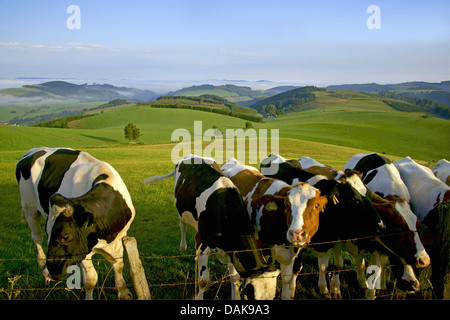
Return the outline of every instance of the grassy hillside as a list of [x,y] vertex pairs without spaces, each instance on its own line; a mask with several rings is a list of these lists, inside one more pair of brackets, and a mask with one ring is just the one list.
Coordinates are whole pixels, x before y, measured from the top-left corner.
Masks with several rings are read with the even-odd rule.
[[249,87],[238,86],[229,84],[225,85],[214,86],[214,85],[205,84],[201,85],[193,86],[181,89],[174,92],[169,92],[168,95],[171,96],[192,96],[211,95],[215,95],[226,99],[234,103],[251,100],[257,98],[261,98],[268,97],[274,94],[274,93],[270,91],[260,90],[253,90]]
[[175,129],[182,128],[189,130],[194,135],[194,121],[202,120],[202,128],[206,130],[215,126],[224,132],[228,128],[233,129],[244,128],[246,121],[242,119],[211,113],[192,110],[176,109],[156,109],[148,107],[140,107],[133,104],[121,107],[116,107],[94,116],[71,122],[69,125],[71,129],[46,128],[14,126],[0,126],[0,146],[2,150],[22,150],[43,145],[51,147],[62,146],[88,147],[123,144],[127,142],[124,137],[124,127],[130,122],[135,123],[143,134],[140,141],[145,144],[151,144],[171,141],[171,134]]
[[286,114],[275,118],[266,119],[260,128],[280,128],[280,136],[311,141],[321,142],[350,147],[368,149],[376,152],[404,156],[409,155],[414,158],[428,161],[449,158],[449,137],[450,129],[448,120],[431,117],[424,118],[421,113],[409,113],[396,111],[391,108],[380,99],[357,93],[351,93],[339,90],[339,91],[316,93],[316,101],[302,106],[305,111]]

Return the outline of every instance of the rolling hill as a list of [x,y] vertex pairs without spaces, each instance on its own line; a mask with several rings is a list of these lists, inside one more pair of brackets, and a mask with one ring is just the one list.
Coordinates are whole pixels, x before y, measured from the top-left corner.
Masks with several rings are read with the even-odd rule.
[[205,84],[203,85],[196,85],[189,87],[184,88],[167,94],[169,96],[199,96],[207,94],[208,95],[215,95],[220,97],[225,98],[231,102],[243,105],[242,103],[251,100],[259,98],[263,98],[268,97],[274,94],[274,93],[270,91],[260,90],[254,90],[249,87],[242,86],[238,86],[230,84],[216,86],[214,85]]
[[63,81],[52,81],[39,84],[31,85],[25,85],[21,88],[9,89],[0,90],[0,96],[8,96],[8,95],[27,100],[63,100],[72,99],[81,102],[106,101],[117,99],[124,99],[144,101],[153,100],[158,96],[154,92],[147,90],[142,90],[133,88],[119,87],[107,84],[85,84],[79,85]]
[[406,100],[409,98],[428,99],[445,105],[450,107],[450,81],[443,81],[439,83],[434,83],[419,81],[415,82],[408,82],[396,84],[390,84],[382,85],[374,83],[362,84],[353,84],[335,85],[327,86],[326,89],[331,90],[349,90],[369,93],[386,92],[394,93],[398,96],[394,98]]
[[[334,98],[342,98],[352,105],[356,102],[367,102],[371,106],[376,103],[377,108],[392,109],[407,112],[418,112],[429,115],[436,116],[448,119],[450,114],[450,108],[444,105],[431,100],[413,99],[412,100],[404,99],[395,94],[389,94],[381,92],[375,93],[369,93],[350,90],[317,88],[318,87],[308,86],[289,90],[259,101],[249,106],[254,108],[264,115],[269,116],[286,112],[287,111],[301,111],[319,107],[325,97]],[[316,98],[319,94],[322,98],[321,103],[315,103]],[[365,103],[360,103],[360,107],[364,107]]]

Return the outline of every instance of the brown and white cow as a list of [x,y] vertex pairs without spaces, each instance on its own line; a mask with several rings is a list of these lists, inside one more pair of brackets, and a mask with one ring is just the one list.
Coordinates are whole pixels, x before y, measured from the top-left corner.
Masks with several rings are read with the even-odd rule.
[[[123,265],[123,248],[122,239],[126,234],[135,216],[135,210],[126,186],[115,169],[108,163],[98,160],[85,152],[64,148],[47,148],[43,147],[30,150],[18,161],[16,168],[16,177],[19,184],[23,217],[25,218],[31,230],[31,237],[37,248],[39,265],[44,268],[45,281],[59,279],[64,276],[69,265],[79,263],[82,269],[86,291],[86,299],[92,299],[93,289],[97,282],[97,274],[92,263],[92,256],[98,252],[111,262],[115,275],[116,287],[119,293],[119,298],[126,299],[131,298],[132,294],[128,289],[122,275]],[[48,237],[48,250],[46,258],[42,247],[41,214],[46,218],[46,230]]]
[[223,175],[220,169],[213,159],[193,155],[189,155],[178,162],[171,173],[161,176],[154,176],[145,180],[144,184],[155,182],[169,177],[174,176],[174,195],[175,205],[179,214],[182,237],[179,249],[186,249],[185,234],[187,225],[197,232],[197,243],[199,291],[196,299],[202,299],[210,277],[208,266],[208,258],[212,251],[216,251],[222,263],[227,264],[231,281],[232,299],[239,299],[239,278],[247,278],[244,284],[244,293],[246,298],[261,299],[274,299],[276,292],[276,278],[279,272],[268,265],[256,242],[254,227],[251,223],[241,196],[232,181]]
[[[263,247],[274,247],[276,260],[280,262],[282,281],[282,299],[294,299],[296,276],[293,271],[294,260],[301,248],[309,242],[318,229],[319,215],[324,209],[327,203],[326,197],[321,196],[319,190],[304,182],[291,186],[282,181],[265,177],[256,168],[243,164],[233,158],[220,167],[226,176],[230,178],[240,191],[252,221],[256,227]],[[285,243],[291,244],[286,248]]]

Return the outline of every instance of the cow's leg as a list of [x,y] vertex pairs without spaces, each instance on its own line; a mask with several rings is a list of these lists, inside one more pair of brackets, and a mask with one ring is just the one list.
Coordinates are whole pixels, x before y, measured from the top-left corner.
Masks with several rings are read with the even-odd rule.
[[378,266],[379,270],[379,272],[375,271],[375,275],[370,277],[370,281],[374,282],[369,285],[368,286],[368,290],[367,288],[365,298],[369,300],[374,300],[376,295],[376,291],[379,287],[378,285],[380,280],[379,279],[381,271],[381,256],[379,252],[376,251],[370,254],[370,263],[371,267],[373,265]]
[[41,221],[41,213],[37,209],[35,205],[31,204],[26,204],[22,206],[22,212],[30,228],[31,232],[31,238],[36,246],[37,252],[37,259],[39,267],[44,268],[46,263],[46,256],[44,252],[42,247],[43,237],[41,226],[40,227]]
[[283,300],[287,300],[294,299],[296,286],[296,282],[297,274],[294,274],[294,265],[295,259],[298,254],[299,250],[298,249],[296,254],[293,248],[289,248],[275,247],[276,258],[280,263],[282,283],[282,291],[281,295]]
[[240,276],[231,262],[229,262],[228,265],[229,275],[231,282],[231,299],[234,300],[240,300],[239,285]]
[[119,299],[125,300],[132,299],[133,295],[127,287],[126,283],[123,277],[123,265],[124,267],[123,258],[123,244],[120,238],[109,245],[97,251],[100,253],[111,263],[114,272],[115,278],[115,284],[118,294]]
[[380,283],[380,290],[386,290],[387,288],[386,284],[387,280],[387,276],[386,272],[387,268],[386,267],[389,263],[389,259],[388,255],[384,254],[382,254],[381,257],[381,268]]
[[343,263],[342,248],[341,244],[338,244],[333,247],[334,265],[336,269],[330,281],[330,285],[331,297],[334,299],[342,299],[342,297],[340,289],[340,279],[339,277],[340,271],[343,267]]
[[210,250],[209,246],[208,248],[207,246],[204,250],[200,247],[201,248],[197,250],[198,278],[198,282],[199,290],[196,299],[199,300],[203,300],[203,295],[206,290],[207,284],[210,280],[210,276],[208,266],[208,261]]
[[186,238],[187,225],[181,221],[181,219],[180,218],[179,224],[181,233],[180,250],[185,250],[187,249]]
[[360,251],[358,247],[354,244],[348,241],[345,245],[346,248],[355,261],[355,265],[357,269],[356,271],[357,275],[357,281],[359,285],[359,287],[365,290],[367,289],[367,280],[365,274],[365,269],[364,250]]
[[94,254],[89,254],[80,264],[83,276],[84,284],[86,295],[85,299],[88,300],[93,300],[93,291],[96,285],[98,280],[98,276],[96,271],[92,263],[92,255]]
[[331,253],[331,249],[325,252],[320,252],[313,249],[310,249],[318,260],[319,275],[318,278],[318,285],[320,294],[327,298],[330,298],[330,296],[327,284],[326,277],[326,273],[329,263]]

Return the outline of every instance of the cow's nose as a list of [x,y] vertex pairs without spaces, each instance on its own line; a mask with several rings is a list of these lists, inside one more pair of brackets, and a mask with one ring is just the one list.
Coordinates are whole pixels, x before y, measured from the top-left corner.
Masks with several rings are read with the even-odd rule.
[[296,229],[292,230],[289,230],[288,235],[289,235],[289,239],[288,240],[292,242],[303,242],[307,240],[307,233],[305,230],[301,229]]
[[45,267],[43,271],[44,281],[45,279],[45,284],[48,285],[52,279],[49,272],[47,267]]
[[430,263],[430,259],[429,256],[425,256],[427,257],[421,257],[416,260],[416,267],[421,268],[427,267]]

